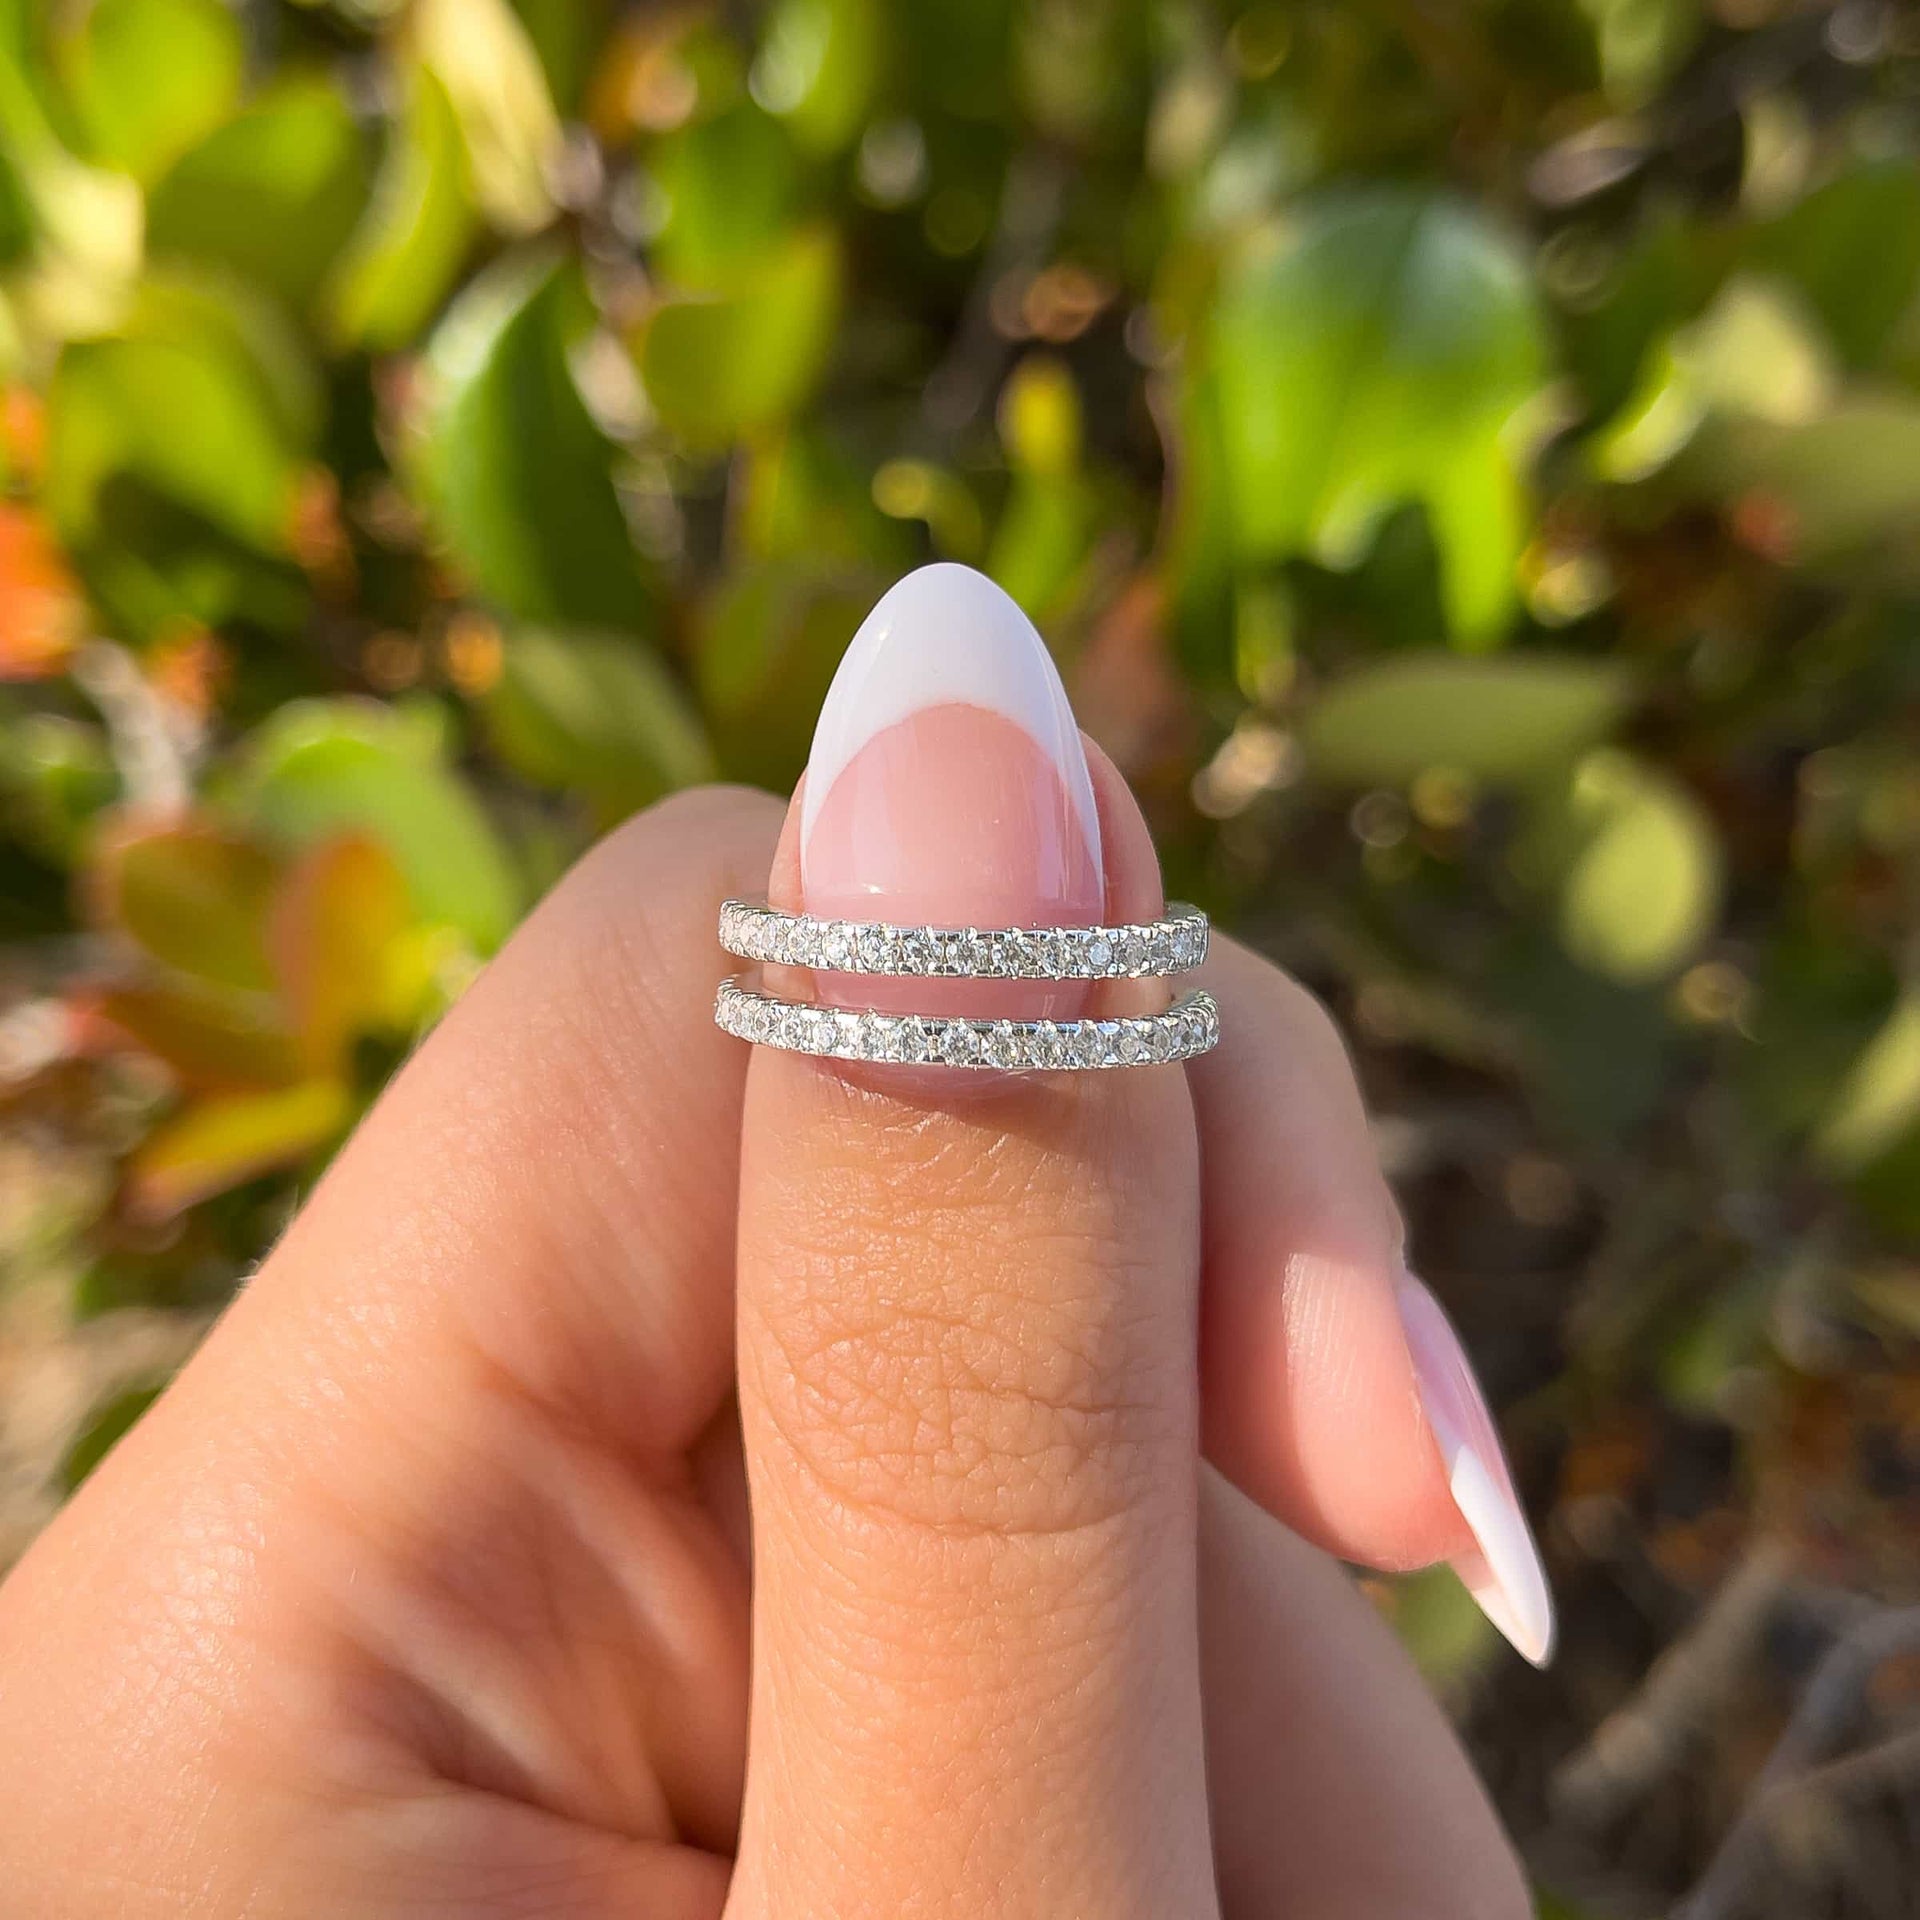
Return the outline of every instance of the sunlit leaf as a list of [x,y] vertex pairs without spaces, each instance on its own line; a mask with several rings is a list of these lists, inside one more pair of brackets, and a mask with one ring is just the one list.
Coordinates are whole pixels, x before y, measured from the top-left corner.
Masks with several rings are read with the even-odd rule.
[[129,938],[158,962],[215,986],[263,992],[274,985],[264,942],[266,906],[279,877],[278,863],[259,846],[203,823],[145,828],[134,821],[105,836],[89,872],[95,911],[101,922]]
[[554,209],[548,181],[560,153],[561,132],[539,58],[520,20],[505,0],[420,0],[410,19],[413,44],[421,61],[442,83],[460,126],[475,196],[490,222],[509,234],[528,234],[547,223]]
[[1491,1657],[1499,1641],[1492,1627],[1459,1579],[1446,1567],[1435,1567],[1393,1582],[1389,1617],[1428,1682],[1443,1691],[1463,1684]]
[[1857,1170],[1887,1150],[1920,1116],[1920,992],[1909,987],[1896,1002],[1884,1025],[1865,1047],[1838,1086],[1816,1136],[1817,1152],[1828,1165],[1843,1171]]
[[1609,96],[1621,107],[1642,107],[1678,67],[1700,35],[1703,24],[1700,0],[1581,0],[1582,9],[1593,21],[1602,72]]
[[1457,634],[1480,642],[1498,636],[1514,604],[1514,567],[1527,531],[1519,475],[1505,437],[1515,415],[1539,388],[1545,368],[1541,325],[1522,261],[1510,243],[1462,205],[1408,189],[1333,193],[1234,264],[1223,281],[1213,325],[1212,354],[1234,528],[1242,555],[1255,561],[1304,554],[1337,568],[1358,562],[1387,511],[1405,500],[1425,505],[1441,556],[1445,609]]
[[55,43],[62,75],[95,157],[149,182],[176,158],[223,121],[238,99],[245,59],[240,21],[223,0],[93,0],[79,12],[77,25]]
[[812,227],[793,234],[760,262],[754,274],[724,293],[693,295],[664,304],[649,320],[639,348],[640,373],[656,411],[668,428],[697,443],[717,443],[782,422],[808,399],[832,343],[839,304],[840,254],[831,231]]
[[297,849],[348,832],[363,832],[386,847],[406,877],[415,911],[422,920],[454,926],[484,952],[498,945],[518,917],[520,885],[487,817],[456,774],[427,749],[403,718],[372,703],[315,700],[284,705],[248,742],[235,802],[269,835]]
[[283,1087],[297,1078],[296,1054],[276,1008],[264,997],[222,990],[179,975],[163,984],[128,985],[104,990],[83,1004],[85,1017],[98,1019],[163,1062],[186,1089],[212,1092]]
[[1920,175],[1905,157],[1867,161],[1853,166],[1759,228],[1749,243],[1748,256],[1757,265],[1789,279],[1819,314],[1833,343],[1850,364],[1867,367],[1875,361],[1920,288]]
[[753,73],[753,95],[758,103],[785,120],[805,147],[830,153],[846,147],[861,129],[878,79],[884,51],[885,19],[879,0],[780,0],[771,13]]
[[297,76],[265,90],[243,112],[182,158],[154,187],[148,207],[151,250],[224,266],[304,309],[352,231],[367,196],[365,140],[339,88],[324,79]]
[[131,474],[233,536],[265,552],[286,552],[319,404],[313,373],[298,345],[266,308],[180,278],[150,281],[134,311],[114,337],[73,343],[63,354],[49,395],[46,497],[57,524],[68,541],[85,541],[99,529],[100,490],[115,473]]
[[750,101],[744,100],[720,115],[692,122],[658,143],[651,165],[666,211],[654,252],[663,276],[674,288],[686,291],[726,291],[752,278],[765,251],[779,241],[795,213],[799,187],[791,138],[783,126]]
[[203,1098],[154,1131],[132,1157],[127,1172],[126,1205],[135,1216],[152,1220],[166,1219],[203,1200],[266,1173],[305,1164],[336,1143],[352,1117],[352,1101],[345,1086],[334,1080],[307,1080],[278,1091]]
[[703,610],[697,634],[696,669],[700,693],[725,775],[785,791],[805,764],[813,722],[840,658],[883,582],[848,566],[811,566],[796,558],[740,571],[717,592]]
[[421,469],[439,530],[460,563],[485,593],[524,619],[630,630],[651,625],[649,598],[610,473],[615,452],[589,416],[571,376],[568,354],[584,301],[576,270],[545,251],[499,261],[464,292],[433,335],[427,354],[431,392]]
[[1001,435],[1013,480],[988,550],[985,570],[1036,620],[1045,620],[1068,593],[1084,561],[1097,514],[1093,492],[1081,468],[1082,419],[1078,393],[1064,365],[1044,356],[1029,356],[1010,377],[999,408]]
[[350,834],[315,845],[289,872],[273,904],[265,938],[304,1069],[321,1077],[346,1071],[350,1043],[358,1034],[403,1031],[415,1008],[408,1003],[419,983],[412,976],[408,935],[415,920],[407,883],[391,853],[376,839]]
[[331,301],[334,328],[343,341],[382,352],[411,342],[439,308],[470,245],[476,224],[469,196],[465,156],[454,111],[442,83],[429,68],[417,66],[409,73],[406,110],[395,126],[365,218],[337,266]]
[[0,212],[5,215],[8,273],[0,313],[0,345],[12,359],[20,344],[9,336],[16,317],[31,331],[56,340],[109,327],[120,312],[141,262],[143,206],[138,183],[120,173],[84,165],[66,148],[30,83],[24,59],[0,56]]
[[1682,788],[1649,765],[1613,750],[1602,750],[1581,763],[1573,784],[1573,810],[1587,837],[1562,885],[1560,931],[1570,953],[1582,964],[1623,983],[1633,984],[1665,978],[1694,953],[1713,925],[1719,904],[1722,858],[1717,834],[1701,808]]
[[483,702],[489,733],[506,763],[536,783],[582,793],[592,801],[599,824],[608,825],[675,788],[713,777],[713,758],[700,723],[683,688],[646,643],[626,636],[527,628],[508,637],[500,680]]
[[1323,779],[1352,784],[1403,785],[1431,766],[1449,768],[1490,784],[1532,781],[1559,773],[1580,751],[1609,734],[1626,708],[1631,691],[1624,673],[1600,662],[1535,654],[1475,662],[1429,652],[1387,659],[1331,684],[1309,710],[1302,733],[1311,765]]
[[1787,423],[1754,417],[1714,421],[1698,435],[1673,477],[1676,488],[1716,498],[1765,528],[1774,557],[1856,584],[1867,580],[1906,587],[1920,580],[1920,403],[1891,389],[1843,401],[1814,419]]

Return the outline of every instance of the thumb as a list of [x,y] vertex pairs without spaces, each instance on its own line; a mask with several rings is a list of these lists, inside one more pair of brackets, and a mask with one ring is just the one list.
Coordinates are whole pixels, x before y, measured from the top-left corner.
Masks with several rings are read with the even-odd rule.
[[[1184,1076],[1172,1069],[1025,1077],[824,1061],[763,1049],[752,1061],[744,1119],[739,1265],[739,1369],[754,1524],[754,1660],[747,1796],[730,1920],[802,1913],[1131,1916],[1215,1912],[1206,1824],[1195,1628],[1197,1148]],[[853,642],[822,713],[808,778],[775,863],[775,901],[830,916],[983,927],[1152,917],[1159,890],[1139,816],[1100,820],[1077,731],[1046,650],[1014,604],[978,574],[944,565],[908,577],[883,599]],[[923,980],[839,981],[844,1000],[933,1013],[1068,1014],[1111,989]]]

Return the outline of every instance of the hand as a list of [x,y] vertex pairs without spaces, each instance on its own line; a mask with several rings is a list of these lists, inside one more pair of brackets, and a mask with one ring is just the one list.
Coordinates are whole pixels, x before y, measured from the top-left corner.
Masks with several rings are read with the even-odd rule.
[[561,885],[407,1067],[189,1367],[0,1588],[0,1844],[10,1916],[291,1916],[794,1920],[810,1915],[1518,1917],[1530,1910],[1511,1856],[1451,1736],[1392,1638],[1326,1553],[1395,1568],[1452,1558],[1516,1637],[1544,1651],[1545,1592],[1472,1383],[1436,1309],[1402,1277],[1400,1235],[1339,1041],[1307,995],[1230,942],[1209,963],[1227,1042],[1196,1067],[1022,1079],[841,1067],[739,1046],[709,1025],[717,902],[773,879],[775,898],[828,911],[850,885],[896,918],[1150,917],[1160,904],[1151,844],[1119,777],[1067,729],[1041,765],[1010,716],[1058,687],[1010,623],[947,674],[946,706],[899,704],[898,635],[836,683],[811,776],[838,775],[811,814],[736,790],[687,794],[628,824]]

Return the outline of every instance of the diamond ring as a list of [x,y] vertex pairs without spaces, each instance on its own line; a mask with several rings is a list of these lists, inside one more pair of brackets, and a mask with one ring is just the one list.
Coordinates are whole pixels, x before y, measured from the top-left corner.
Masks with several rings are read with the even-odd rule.
[[1161,920],[1142,924],[991,929],[905,926],[784,913],[757,901],[728,900],[720,909],[719,938],[722,947],[740,958],[839,973],[984,979],[1060,980],[1147,977],[1190,971],[1202,965],[1208,950],[1209,922],[1199,909],[1176,901]]
[[1025,1071],[1075,1071],[1179,1062],[1207,1052],[1219,1040],[1218,1005],[1207,991],[1194,991],[1160,1014],[1140,1017],[1020,1020],[925,1015],[833,1008],[783,1000],[732,979],[722,982],[715,1001],[715,1022],[730,1034],[753,1043],[815,1056],[888,1063]]

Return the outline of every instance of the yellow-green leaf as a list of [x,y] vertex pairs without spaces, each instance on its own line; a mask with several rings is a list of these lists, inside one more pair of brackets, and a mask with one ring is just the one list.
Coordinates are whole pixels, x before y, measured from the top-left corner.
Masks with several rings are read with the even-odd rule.
[[1570,954],[1583,965],[1628,985],[1665,978],[1691,957],[1713,926],[1719,903],[1722,861],[1718,837],[1702,809],[1683,788],[1650,766],[1612,749],[1591,754],[1574,775],[1573,813],[1588,835],[1562,885],[1560,931]]
[[352,1103],[347,1088],[337,1080],[307,1080],[278,1091],[210,1097],[195,1102],[150,1135],[133,1156],[128,1168],[126,1198],[130,1212],[147,1220],[164,1220],[203,1200],[266,1173],[302,1165],[336,1144],[352,1117]]
[[1314,771],[1325,780],[1354,785],[1404,785],[1431,766],[1452,769],[1488,784],[1526,783],[1562,772],[1576,755],[1610,733],[1628,705],[1630,685],[1620,670],[1591,660],[1535,653],[1485,660],[1464,660],[1438,652],[1392,657],[1333,682],[1314,704],[1303,722],[1302,738]]
[[1429,193],[1395,187],[1328,194],[1234,262],[1223,279],[1213,323],[1209,369],[1216,383],[1235,537],[1243,558],[1258,561],[1305,555],[1336,568],[1358,563],[1388,511],[1406,501],[1426,505],[1441,556],[1443,603],[1456,635],[1481,643],[1499,636],[1515,600],[1514,568],[1527,532],[1520,481],[1506,437],[1514,417],[1543,383],[1544,338],[1523,259],[1506,238],[1466,207]]
[[840,298],[840,251],[832,231],[817,227],[794,232],[762,259],[755,272],[724,292],[692,295],[665,303],[648,321],[639,350],[639,365],[647,393],[665,426],[692,442],[708,446],[780,424],[808,400],[832,345]]

